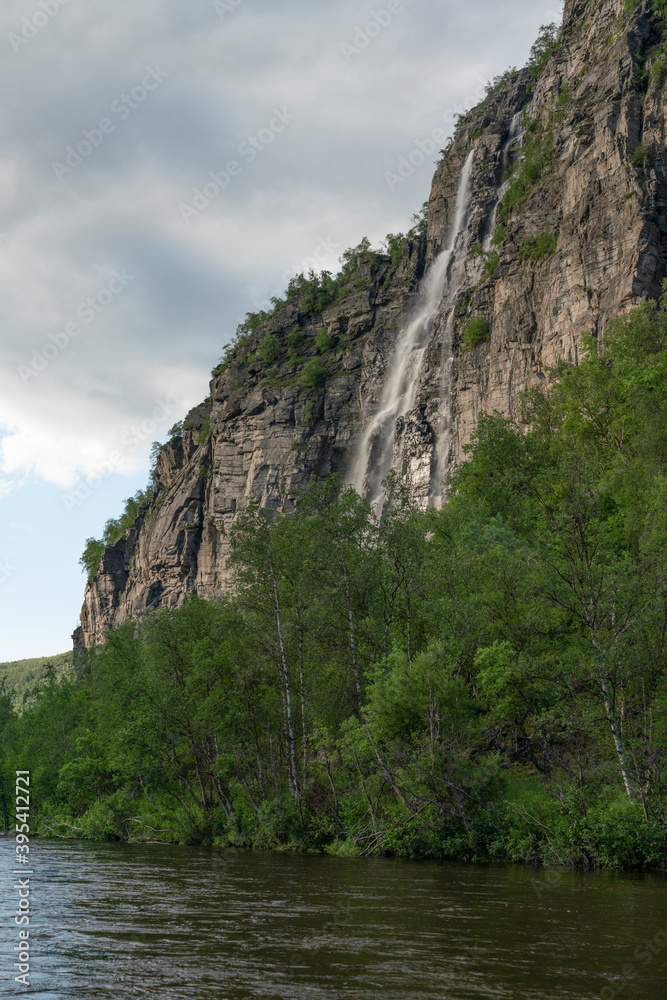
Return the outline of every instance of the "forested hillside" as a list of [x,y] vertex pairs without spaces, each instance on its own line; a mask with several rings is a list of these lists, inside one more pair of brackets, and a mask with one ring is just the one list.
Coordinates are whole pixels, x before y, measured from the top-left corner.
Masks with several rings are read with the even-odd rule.
[[18,703],[46,676],[51,668],[59,675],[67,671],[72,665],[73,657],[72,652],[68,652],[49,657],[43,657],[10,662],[0,664],[0,679],[4,678],[7,686],[11,688]]
[[162,609],[115,629],[79,663],[79,680],[48,678],[38,698],[19,716],[6,692],[0,710],[5,823],[14,769],[31,768],[33,821],[43,835],[124,838],[484,860],[539,861],[615,867],[662,867],[667,855],[667,292],[660,303],[646,302],[610,325],[603,342],[590,339],[578,365],[562,364],[544,387],[526,394],[521,426],[495,415],[482,419],[467,461],[454,472],[445,509],[421,513],[398,477],[390,478],[384,515],[378,521],[367,503],[335,478],[311,484],[291,515],[251,508],[232,531],[235,588],[221,601],[190,600],[179,610]]

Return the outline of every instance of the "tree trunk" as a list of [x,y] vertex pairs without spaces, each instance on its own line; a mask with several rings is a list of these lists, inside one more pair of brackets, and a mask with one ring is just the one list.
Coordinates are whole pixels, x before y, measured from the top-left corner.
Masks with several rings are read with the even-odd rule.
[[602,673],[600,679],[605,709],[616,751],[625,788],[626,792],[631,803],[635,804],[634,789],[629,774],[626,751],[614,709],[610,691],[608,678]]
[[354,615],[351,602],[349,580],[345,558],[339,542],[335,542],[338,549],[344,576],[349,625],[351,655],[359,708],[363,708],[363,700],[361,680],[357,657],[355,630],[354,627]]
[[305,789],[307,778],[308,756],[308,735],[307,730],[306,707],[304,676],[303,651],[303,633],[301,630],[299,638],[299,676],[301,703],[303,752],[303,786]]
[[291,686],[283,636],[280,601],[272,557],[269,552],[269,563],[274,592],[276,615],[276,622],[282,666],[285,695],[285,707],[289,746],[289,760],[290,788],[293,794],[298,795],[299,789],[295,737],[291,703]]

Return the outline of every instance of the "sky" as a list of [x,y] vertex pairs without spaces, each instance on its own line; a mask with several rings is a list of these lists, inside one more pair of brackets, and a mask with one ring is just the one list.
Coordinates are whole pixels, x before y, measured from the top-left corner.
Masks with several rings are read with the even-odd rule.
[[124,498],[147,484],[150,446],[208,394],[209,374],[245,313],[265,307],[296,272],[322,268],[336,272],[342,251],[367,236],[377,245],[388,232],[405,231],[429,193],[437,150],[398,182],[398,168],[418,148],[431,150],[433,129],[452,134],[454,117],[483,98],[485,82],[510,66],[524,66],[541,24],[561,19],[559,0],[328,0],[140,0],[3,0],[0,22],[2,92],[0,162],[0,662],[63,652],[78,621],[85,581],[78,561],[87,537],[99,536],[106,520],[119,514]]

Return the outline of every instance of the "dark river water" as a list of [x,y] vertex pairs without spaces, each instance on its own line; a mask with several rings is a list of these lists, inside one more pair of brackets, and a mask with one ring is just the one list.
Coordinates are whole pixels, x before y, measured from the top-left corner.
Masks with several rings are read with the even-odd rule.
[[31,987],[28,991],[13,981],[15,955],[13,841],[0,839],[2,910],[0,997],[26,995],[52,1000],[71,998],[155,998],[159,1000],[278,1000],[475,1000],[497,998],[608,1000],[613,997],[659,1000],[667,998],[667,880],[658,876],[627,876],[503,867],[467,867],[444,864],[253,853],[229,853],[206,849],[32,841]]

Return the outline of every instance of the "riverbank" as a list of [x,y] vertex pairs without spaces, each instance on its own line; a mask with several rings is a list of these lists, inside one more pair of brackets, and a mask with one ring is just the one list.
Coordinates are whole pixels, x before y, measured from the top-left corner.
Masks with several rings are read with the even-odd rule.
[[417,861],[432,860],[470,864],[498,863],[546,867],[656,872],[667,872],[667,829],[645,823],[636,810],[618,809],[615,814],[598,814],[572,826],[564,814],[550,827],[524,810],[514,809],[506,814],[504,826],[500,826],[502,803],[496,803],[495,821],[474,821],[468,825],[416,822],[397,823],[391,830],[331,835],[331,816],[303,816],[294,802],[290,808],[275,803],[266,805],[262,822],[247,822],[243,827],[238,819],[227,820],[223,829],[195,827],[187,831],[157,826],[160,816],[122,818],[112,803],[101,803],[79,820],[54,817],[37,821],[35,836],[68,840],[192,846],[326,855],[341,857],[386,857]]

